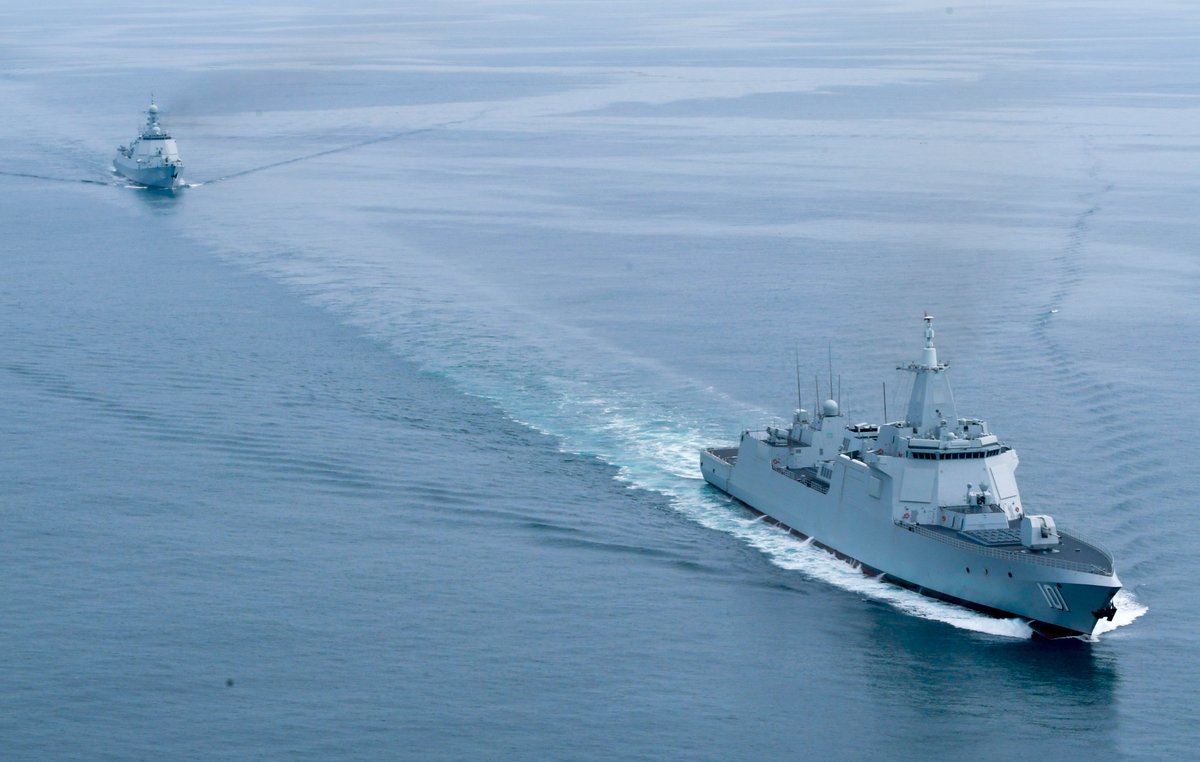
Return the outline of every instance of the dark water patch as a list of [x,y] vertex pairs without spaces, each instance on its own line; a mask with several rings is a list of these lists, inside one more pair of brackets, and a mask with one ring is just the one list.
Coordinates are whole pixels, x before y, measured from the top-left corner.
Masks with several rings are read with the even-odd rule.
[[35,382],[44,393],[63,399],[83,403],[91,409],[136,423],[155,421],[165,428],[167,424],[162,418],[152,411],[130,406],[100,393],[87,391],[70,381],[63,373],[24,364],[10,362],[0,366],[12,373]]
[[1112,488],[1113,495],[1120,497],[1126,497],[1136,495],[1147,496],[1149,490],[1162,484],[1163,478],[1169,470],[1165,469],[1159,473],[1136,472],[1124,474]]
[[521,523],[522,527],[533,530],[536,532],[545,532],[551,534],[579,535],[582,531],[580,528],[575,526],[556,524],[538,520],[531,520]]
[[410,478],[402,479],[403,490],[406,495],[420,501],[429,506],[458,508],[477,506],[480,501],[480,495],[475,491],[463,489],[455,489],[412,482]]
[[1136,567],[1139,563],[1150,562],[1165,567],[1173,566],[1175,561],[1182,560],[1173,548],[1164,551],[1163,537],[1138,531],[1134,522],[1122,537],[1119,533],[1122,549],[1127,552],[1128,557],[1124,559],[1122,566]]
[[672,562],[676,567],[686,572],[691,573],[707,575],[723,575],[727,571],[722,568],[703,562],[691,559],[678,559]]
[[395,488],[397,484],[380,481],[374,474],[349,469],[341,465],[277,455],[256,454],[241,454],[235,467],[241,470],[268,478],[283,481],[300,480],[318,487],[332,487],[341,490],[375,490],[380,492]]
[[157,410],[132,406],[107,395],[81,389],[62,374],[12,362],[0,366],[12,373],[36,382],[43,392],[59,398],[86,405],[90,411],[121,420],[132,430],[157,441],[204,448],[234,456],[241,467],[266,467],[279,478],[301,478],[318,484],[342,488],[383,489],[387,483],[376,474],[337,460],[300,457],[288,453],[287,445],[274,438],[218,435],[191,424],[192,417],[187,414],[166,415]]
[[560,547],[577,549],[594,552],[608,553],[641,558],[677,560],[675,553],[660,548],[632,545],[618,542],[604,541],[574,537],[549,536],[539,538],[538,542]]

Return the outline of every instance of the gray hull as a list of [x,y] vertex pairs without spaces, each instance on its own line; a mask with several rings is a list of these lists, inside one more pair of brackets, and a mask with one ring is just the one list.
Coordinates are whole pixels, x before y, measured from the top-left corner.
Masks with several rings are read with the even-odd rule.
[[118,155],[114,160],[114,167],[119,174],[138,184],[153,188],[172,189],[179,187],[182,181],[182,165],[174,165],[151,167],[142,166],[122,156]]
[[857,460],[839,455],[828,480],[807,480],[774,463],[786,451],[747,434],[739,448],[715,449],[702,452],[702,471],[706,481],[797,534],[803,535],[838,556],[862,564],[863,571],[934,598],[953,602],[994,616],[1026,618],[1033,629],[1048,638],[1092,633],[1099,618],[1112,616],[1111,601],[1121,585],[1112,569],[1111,558],[1097,548],[1064,533],[1063,547],[1056,553],[1033,553],[1018,547],[991,547],[964,540],[951,530],[893,520],[886,495],[871,496],[871,467]]

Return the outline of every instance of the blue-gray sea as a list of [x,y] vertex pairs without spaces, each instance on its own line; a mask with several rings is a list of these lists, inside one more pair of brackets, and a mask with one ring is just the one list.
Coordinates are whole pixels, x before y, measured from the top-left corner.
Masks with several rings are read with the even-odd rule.
[[[1200,351],[1200,11],[1187,2],[584,2],[47,2],[0,6],[0,759],[780,760],[789,759],[1186,759],[1200,746],[1196,390]],[[833,366],[851,419],[874,420],[904,404],[897,365],[918,356],[923,310],[934,315],[961,412],[982,417],[1020,453],[1024,503],[1107,545],[1125,585],[1117,618],[1090,642],[1036,642],[1023,622],[994,620],[889,587],[760,522],[699,479],[698,450],[791,415],[798,353],[804,393]],[[180,147],[189,186],[171,194],[133,187],[110,172],[115,147],[134,138],[152,93]]]

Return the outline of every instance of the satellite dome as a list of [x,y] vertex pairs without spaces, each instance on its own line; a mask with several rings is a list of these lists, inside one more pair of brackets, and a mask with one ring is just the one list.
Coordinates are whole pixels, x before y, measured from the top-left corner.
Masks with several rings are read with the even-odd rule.
[[833,417],[839,415],[839,406],[835,400],[830,399],[825,401],[822,405],[822,414],[826,417]]
[[158,108],[156,104],[152,103],[149,107],[148,111],[150,112],[148,113],[154,114],[158,113]]

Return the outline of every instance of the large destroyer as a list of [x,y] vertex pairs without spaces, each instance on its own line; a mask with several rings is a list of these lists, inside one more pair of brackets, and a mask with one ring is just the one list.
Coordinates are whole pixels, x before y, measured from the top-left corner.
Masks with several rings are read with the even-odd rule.
[[1059,529],[1051,516],[1027,513],[1016,483],[1017,453],[994,436],[984,420],[958,417],[945,363],[938,360],[931,317],[925,316],[925,346],[920,361],[901,368],[915,374],[905,419],[878,425],[845,421],[835,400],[826,400],[815,417],[797,409],[791,427],[742,432],[738,447],[710,448],[700,454],[703,478],[767,518],[844,559],[859,563],[863,571],[917,592],[995,616],[1026,619],[1034,631],[1045,637],[1090,635],[1101,618],[1111,620],[1116,610],[1112,600],[1120,587],[1111,555],[1096,544]]
[[139,136],[128,146],[120,146],[113,162],[114,168],[118,173],[135,182],[152,188],[175,189],[182,183],[183,163],[179,155],[176,143],[159,121],[158,108],[152,100],[147,112],[146,124]]

